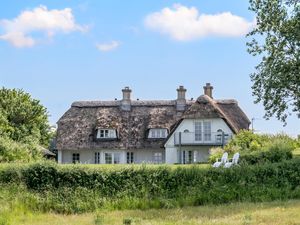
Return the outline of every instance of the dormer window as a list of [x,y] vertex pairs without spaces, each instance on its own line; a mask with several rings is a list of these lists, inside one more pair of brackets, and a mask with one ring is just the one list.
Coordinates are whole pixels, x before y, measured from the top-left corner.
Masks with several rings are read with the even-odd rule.
[[97,133],[96,138],[99,139],[116,139],[117,137],[116,130],[114,129],[101,129],[101,128],[97,130]]
[[159,128],[155,129],[150,129],[149,131],[148,138],[151,139],[162,139],[167,138],[168,132],[168,130],[164,128],[160,129],[162,128],[157,129]]

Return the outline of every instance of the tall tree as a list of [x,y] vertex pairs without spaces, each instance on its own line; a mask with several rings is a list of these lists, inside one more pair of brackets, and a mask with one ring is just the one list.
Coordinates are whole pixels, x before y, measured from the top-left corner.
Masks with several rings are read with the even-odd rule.
[[47,111],[45,107],[41,105],[39,101],[34,99],[27,93],[21,90],[14,89],[10,89],[2,88],[0,91],[0,135],[5,136],[17,142],[30,143],[34,142],[34,143],[46,146],[49,144],[50,132],[50,127],[49,127]]
[[254,56],[261,56],[261,61],[256,67],[256,71],[250,75],[253,82],[252,88],[256,103],[262,102],[265,109],[265,118],[269,118],[273,116],[285,123],[288,115],[294,113],[300,118],[300,0],[250,0],[250,8],[256,15],[257,24],[253,30],[247,35],[253,39],[247,43],[248,47],[248,52]]

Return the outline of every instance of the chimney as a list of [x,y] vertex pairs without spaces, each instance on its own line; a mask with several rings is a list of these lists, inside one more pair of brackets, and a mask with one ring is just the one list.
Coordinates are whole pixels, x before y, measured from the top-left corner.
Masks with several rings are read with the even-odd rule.
[[121,102],[121,109],[124,111],[130,111],[131,109],[131,92],[132,92],[130,88],[129,87],[125,87],[123,90],[122,88],[123,98]]
[[210,97],[211,98],[213,98],[212,94],[213,86],[212,87],[210,83],[206,83],[206,86],[202,87],[204,88],[204,94]]
[[185,95],[187,90],[183,87],[185,86],[179,86],[179,88],[177,90],[177,94],[176,107],[177,111],[185,111],[186,107],[186,99]]

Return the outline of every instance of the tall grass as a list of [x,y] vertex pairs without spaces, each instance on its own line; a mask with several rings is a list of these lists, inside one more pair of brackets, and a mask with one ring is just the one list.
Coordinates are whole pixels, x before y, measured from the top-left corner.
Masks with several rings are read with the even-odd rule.
[[250,166],[239,166],[228,169],[202,168],[197,166],[171,168],[167,166],[157,167],[140,166],[136,167],[121,167],[113,169],[108,169],[92,167],[72,166],[62,166],[51,163],[40,163],[25,165],[14,166],[9,165],[0,167],[0,199],[7,208],[18,205],[30,210],[43,212],[74,213],[92,212],[98,209],[135,209],[170,208],[211,204],[220,204],[232,202],[241,202],[250,201],[255,202],[270,201],[280,199],[300,198],[300,160],[296,159],[279,163]]

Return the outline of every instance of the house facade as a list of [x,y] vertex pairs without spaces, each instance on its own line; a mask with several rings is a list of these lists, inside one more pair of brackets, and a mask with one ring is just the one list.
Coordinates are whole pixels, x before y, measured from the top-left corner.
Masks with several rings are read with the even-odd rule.
[[128,86],[122,90],[123,96],[122,100],[106,101],[86,101],[74,102],[69,110],[62,116],[58,122],[57,139],[58,163],[116,164],[147,163],[165,164],[206,162],[209,156],[209,148],[226,145],[230,138],[240,130],[249,128],[250,122],[235,100],[215,100],[212,96],[213,87],[208,83],[204,88],[204,94],[195,100],[186,100],[186,89],[181,85],[177,90],[177,100],[147,101],[135,100],[131,99],[131,91]]

